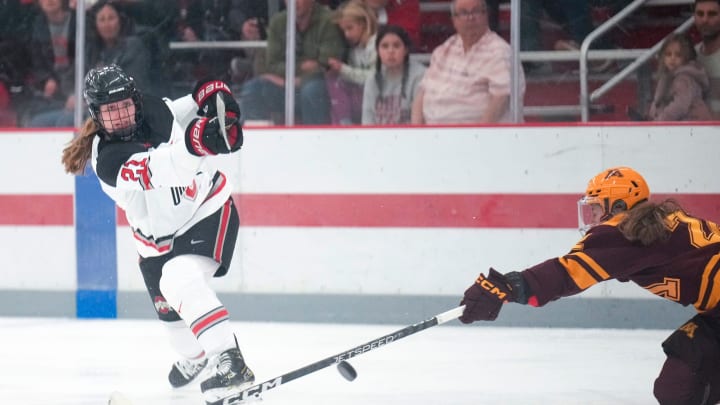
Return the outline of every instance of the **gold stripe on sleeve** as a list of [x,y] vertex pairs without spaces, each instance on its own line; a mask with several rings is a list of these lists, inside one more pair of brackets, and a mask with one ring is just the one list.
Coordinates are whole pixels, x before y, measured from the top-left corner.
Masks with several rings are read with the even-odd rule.
[[[573,280],[580,289],[584,290],[600,281],[606,280],[610,278],[606,271],[596,262],[586,254],[581,252],[577,252],[560,258],[558,259]],[[595,274],[592,274],[585,266],[589,267]]]
[[[720,259],[720,254],[716,254],[710,259],[703,272],[700,290],[698,294],[696,302],[694,303],[694,307],[699,311],[703,311],[714,308],[720,301],[720,287],[713,289],[713,285],[717,284],[715,280],[711,280],[711,276],[716,268]],[[703,301],[709,290],[710,292],[710,296],[706,305],[703,306]],[[716,271],[714,279],[717,279],[720,274],[720,271]]]

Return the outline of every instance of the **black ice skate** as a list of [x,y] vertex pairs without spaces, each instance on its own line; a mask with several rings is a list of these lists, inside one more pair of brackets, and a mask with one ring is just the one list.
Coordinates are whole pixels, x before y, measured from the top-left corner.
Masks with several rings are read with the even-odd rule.
[[174,363],[168,377],[169,382],[175,389],[186,385],[193,381],[202,371],[206,366],[208,362],[207,358],[203,358],[202,360],[194,361],[195,360],[186,359],[180,360]]
[[254,374],[246,365],[240,349],[236,347],[223,352],[218,356],[215,370],[215,374],[201,383],[201,389],[206,400],[209,401],[214,401],[224,397],[235,391],[243,389],[250,386],[255,380]]

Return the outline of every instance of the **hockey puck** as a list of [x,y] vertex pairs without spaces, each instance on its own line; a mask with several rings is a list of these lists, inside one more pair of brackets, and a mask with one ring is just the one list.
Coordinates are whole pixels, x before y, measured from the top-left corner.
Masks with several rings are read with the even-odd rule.
[[346,361],[342,361],[337,364],[337,368],[339,372],[346,380],[351,381],[355,380],[357,376],[357,373],[353,366]]

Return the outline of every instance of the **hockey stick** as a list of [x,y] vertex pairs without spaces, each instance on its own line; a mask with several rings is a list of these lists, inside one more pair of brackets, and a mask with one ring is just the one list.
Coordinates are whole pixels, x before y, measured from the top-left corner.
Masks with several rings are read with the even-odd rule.
[[220,92],[216,93],[216,104],[217,116],[220,132],[229,152],[231,149],[227,136],[227,131],[225,125],[225,118],[226,120],[225,114],[226,110],[224,101]]
[[460,306],[418,323],[406,327],[363,344],[292,371],[250,387],[219,400],[206,403],[210,405],[233,405],[240,404],[246,400],[259,397],[264,392],[276,388],[281,385],[341,362],[394,342],[400,339],[437,325],[444,323],[457,318],[462,314],[465,306]]

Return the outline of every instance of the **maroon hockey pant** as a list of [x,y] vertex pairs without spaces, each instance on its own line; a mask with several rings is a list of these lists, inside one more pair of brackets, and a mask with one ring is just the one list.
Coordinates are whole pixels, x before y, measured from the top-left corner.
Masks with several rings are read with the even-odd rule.
[[654,394],[660,405],[705,405],[716,404],[720,399],[720,373],[716,373],[708,378],[703,378],[692,370],[685,362],[675,357],[668,357],[665,362],[660,373],[654,384]]

